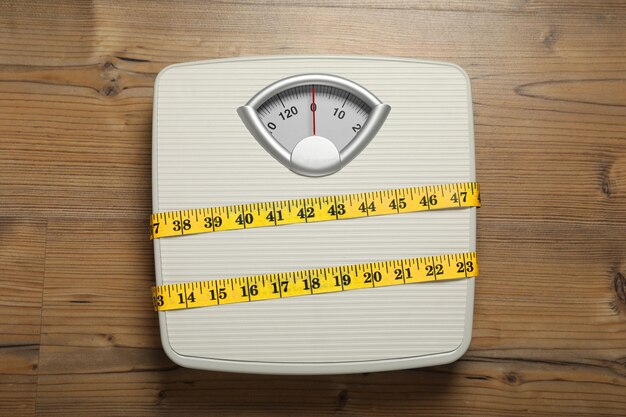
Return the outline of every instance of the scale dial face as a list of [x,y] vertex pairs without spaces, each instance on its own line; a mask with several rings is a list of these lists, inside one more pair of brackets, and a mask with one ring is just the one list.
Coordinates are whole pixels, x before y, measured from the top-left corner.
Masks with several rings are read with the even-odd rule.
[[301,140],[310,136],[320,136],[331,141],[339,151],[349,143],[363,127],[368,119],[371,107],[351,93],[332,86],[311,84],[291,88],[275,95],[262,104],[257,111],[260,119],[273,137],[282,145],[291,152]]
[[357,156],[373,138],[384,122],[390,110],[390,106],[384,104],[375,96],[363,87],[347,79],[327,74],[306,74],[287,78],[270,85],[262,90],[245,105],[238,109],[238,113],[248,129],[261,145],[280,162],[296,173],[308,176],[322,176],[331,174],[339,170]]

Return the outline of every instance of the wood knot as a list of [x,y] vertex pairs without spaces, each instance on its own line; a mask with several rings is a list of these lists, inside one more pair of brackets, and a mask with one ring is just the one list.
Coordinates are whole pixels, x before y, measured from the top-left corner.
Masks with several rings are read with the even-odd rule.
[[114,336],[112,335],[108,335],[107,334],[106,339],[109,342],[113,342],[114,340]]
[[610,197],[612,193],[611,186],[609,179],[605,177],[602,182],[601,188],[602,190],[602,192],[605,196]]
[[118,88],[120,87],[115,84],[106,84],[100,91],[101,95],[108,97],[118,96],[120,89]]
[[599,175],[600,187],[602,194],[606,197],[611,197],[614,192],[614,185],[612,181],[612,173],[615,163],[614,161],[607,161],[602,165],[601,170]]
[[158,399],[161,400],[165,399],[166,397],[166,391],[164,390],[160,390],[157,395]]
[[621,272],[617,272],[614,276],[613,284],[617,299],[623,304],[626,305],[626,279]]
[[113,62],[108,60],[104,62],[104,63],[102,66],[103,71],[112,70],[117,69],[117,68]]
[[543,33],[542,38],[542,42],[545,48],[552,48],[553,46],[556,42],[558,38],[558,33],[556,29],[557,28],[551,27],[547,31]]
[[509,372],[505,374],[505,380],[508,384],[513,385],[519,385],[519,378],[516,373],[513,372]]
[[341,410],[345,408],[347,404],[349,399],[348,392],[345,390],[341,390],[337,395],[337,406],[338,410]]
[[31,368],[33,371],[37,371],[38,369],[38,364],[33,364],[31,367]]

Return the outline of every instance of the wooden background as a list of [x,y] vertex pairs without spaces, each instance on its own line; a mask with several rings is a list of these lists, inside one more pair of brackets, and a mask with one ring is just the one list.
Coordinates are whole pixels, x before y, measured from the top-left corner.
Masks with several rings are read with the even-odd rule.
[[[253,416],[538,415],[626,415],[626,62],[626,2],[489,1],[316,1],[160,2],[0,2],[0,414],[10,416],[134,415]],[[316,54],[320,53],[384,55],[451,61],[463,66],[472,78],[476,139],[477,175],[482,185],[483,208],[479,210],[478,237],[482,276],[477,283],[474,335],[470,350],[460,361],[446,366],[397,372],[315,377],[261,376],[197,371],[178,368],[163,353],[148,291],[154,279],[152,247],[146,236],[146,222],[151,209],[151,118],[153,81],[165,65],[186,61],[259,54]]]

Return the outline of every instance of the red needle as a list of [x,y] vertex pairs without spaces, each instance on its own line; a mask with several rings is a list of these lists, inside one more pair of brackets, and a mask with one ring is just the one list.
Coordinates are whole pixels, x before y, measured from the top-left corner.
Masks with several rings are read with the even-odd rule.
[[312,119],[313,123],[312,125],[313,131],[313,135],[316,135],[316,118],[315,114],[316,110],[315,97],[315,89],[313,84],[311,91],[312,97],[312,103],[311,108],[313,113],[313,117]]

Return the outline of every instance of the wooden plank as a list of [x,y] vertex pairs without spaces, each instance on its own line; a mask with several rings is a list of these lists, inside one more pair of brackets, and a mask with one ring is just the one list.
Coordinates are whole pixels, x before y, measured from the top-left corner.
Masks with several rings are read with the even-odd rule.
[[94,415],[178,415],[201,416],[284,415],[348,415],[365,416],[388,415],[471,415],[494,416],[529,414],[535,416],[574,415],[621,415],[624,406],[612,401],[623,393],[623,387],[607,385],[609,378],[591,369],[584,372],[574,366],[568,369],[558,365],[502,362],[466,361],[449,366],[399,372],[326,377],[280,377],[204,372],[180,369],[145,372],[68,376],[60,376],[42,387],[46,392],[48,409],[43,415],[61,415],[61,407],[67,407],[65,415],[81,414],[92,404]]
[[[509,168],[513,152],[533,149],[535,153],[558,153],[572,144],[597,154],[620,150],[619,142],[624,128],[624,90],[619,71],[626,71],[623,30],[626,20],[620,8],[571,6],[559,11],[539,2],[528,6],[528,11],[516,3],[508,3],[507,11],[477,12],[462,2],[445,12],[431,5],[414,7],[399,3],[350,9],[348,16],[323,3],[318,7],[301,4],[264,7],[260,3],[240,4],[162,4],[156,7],[137,4],[85,7],[57,2],[53,5],[14,5],[22,23],[3,33],[4,67],[0,74],[0,106],[3,124],[0,164],[0,191],[19,198],[0,200],[0,205],[7,213],[28,212],[33,215],[71,216],[78,210],[87,215],[145,215],[149,206],[151,89],[156,72],[168,63],[243,54],[309,52],[382,54],[452,60],[466,68],[472,77],[476,108],[477,146],[479,161],[482,149],[507,147],[511,140],[517,143],[503,156],[502,165]],[[302,30],[290,31],[288,39],[275,43],[276,36],[296,18]],[[441,27],[466,27],[470,20],[472,25],[466,30],[447,30],[445,39],[437,35]],[[317,49],[311,49],[310,33],[315,33]],[[606,138],[603,149],[597,147],[596,137]],[[228,49],[215,39],[228,38]],[[601,209],[589,199],[581,204]],[[545,155],[532,161],[544,166]],[[315,19],[297,19],[313,12]],[[10,13],[0,19],[11,24]],[[612,161],[606,159],[602,167],[607,170]],[[552,10],[547,14],[535,13],[544,9]],[[177,22],[184,22],[184,30],[177,27]],[[270,9],[273,19],[264,19]],[[53,16],[41,22],[40,15]]]
[[[45,415],[360,415],[622,415],[626,414],[624,355],[626,348],[626,84],[626,8],[623,1],[438,2],[378,1],[355,2],[242,0],[235,3],[221,2],[17,2],[2,5],[0,33],[0,213],[11,217],[0,224],[0,285],[9,289],[9,299],[0,292],[0,328],[4,347],[0,349],[0,413],[32,415],[35,398],[32,387],[38,382],[36,414]],[[429,369],[345,376],[293,377],[254,376],[184,370],[173,365],[161,351],[156,315],[150,309],[149,288],[153,280],[152,251],[144,226],[150,210],[150,153],[152,86],[157,72],[170,63],[242,55],[310,53],[390,55],[453,61],[464,67],[472,79],[478,173],[484,205],[479,211],[478,240],[482,274],[477,284],[474,335],[470,351],[458,363]],[[45,224],[49,224],[43,312],[35,291],[42,286]],[[39,326],[43,325],[41,356],[38,363]],[[19,306],[6,304],[18,296]],[[114,227],[103,233],[105,223]]]
[[[432,409],[431,399],[446,391],[445,404],[439,405],[441,414],[464,410],[478,414],[509,415],[525,412],[538,415],[590,413],[596,411],[619,416],[626,406],[626,378],[621,361],[626,348],[623,294],[616,291],[618,276],[606,260],[612,252],[617,260],[623,253],[609,248],[616,243],[601,238],[585,239],[585,232],[565,246],[565,255],[551,250],[555,244],[549,237],[568,234],[572,224],[523,223],[529,233],[510,244],[506,240],[521,231],[507,224],[480,230],[480,251],[482,255],[482,274],[477,286],[475,334],[470,352],[458,363],[429,370],[335,377],[282,377],[235,375],[178,369],[165,358],[160,348],[157,323],[149,301],[151,251],[142,221],[123,221],[98,239],[92,238],[102,227],[102,222],[58,220],[50,224],[38,412],[42,415],[61,415],[73,410],[78,415],[89,409],[92,415],[148,415],[186,412],[190,415],[241,415],[261,408],[269,415],[297,410],[304,403],[313,414],[331,413],[337,410],[358,415],[376,415],[377,404],[394,404],[395,410],[412,416]],[[526,272],[511,272],[522,267],[523,259],[501,262],[512,254],[533,259]],[[574,250],[584,239],[587,258]],[[595,231],[609,231],[610,225]],[[625,235],[623,225],[617,235]]]
[[63,339],[64,335],[76,336],[83,334],[94,336],[87,342],[108,346],[119,343],[129,347],[146,347],[146,340],[152,341],[147,347],[153,348],[161,345],[157,337],[145,338],[158,332],[158,321],[151,307],[150,289],[154,281],[154,268],[152,250],[145,219],[113,221],[109,220],[84,220],[52,219],[49,224],[51,228],[48,237],[46,268],[46,292],[44,301],[42,337],[45,345],[68,345],[71,341]]
[[36,219],[13,219],[0,217],[0,415],[25,416],[34,415],[39,355],[42,295],[44,279],[45,247],[46,239],[46,221]]

